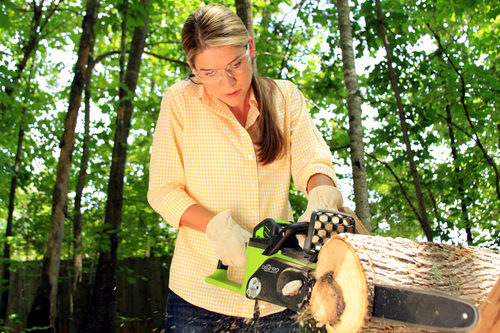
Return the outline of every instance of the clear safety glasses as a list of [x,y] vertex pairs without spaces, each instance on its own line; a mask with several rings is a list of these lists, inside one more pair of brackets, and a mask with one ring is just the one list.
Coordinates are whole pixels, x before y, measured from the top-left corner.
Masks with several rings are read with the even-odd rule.
[[207,69],[195,70],[193,67],[192,70],[196,78],[197,78],[203,83],[216,83],[222,80],[225,71],[228,76],[232,78],[241,74],[245,72],[248,68],[248,64],[250,61],[250,51],[248,45],[246,51],[243,55],[238,57],[231,62],[222,69]]

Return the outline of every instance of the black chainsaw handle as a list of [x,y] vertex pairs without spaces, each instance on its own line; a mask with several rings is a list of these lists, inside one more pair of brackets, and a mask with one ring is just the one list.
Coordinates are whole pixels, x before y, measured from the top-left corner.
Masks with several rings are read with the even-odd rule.
[[[292,237],[298,234],[303,234],[307,235],[309,226],[309,222],[298,222],[294,223],[288,224],[280,230],[277,236],[271,244],[264,250],[263,254],[268,256],[273,254],[279,251],[283,246],[286,241]],[[294,243],[298,241],[294,239]]]
[[[286,225],[279,230],[278,234],[273,241],[262,253],[269,256],[279,251],[283,246],[286,241],[291,238],[298,234],[303,234],[307,236],[308,231],[309,227],[309,222],[294,222]],[[223,264],[221,260],[218,261],[217,269],[228,270],[228,266]],[[297,242],[297,239],[292,241]],[[273,221],[276,225],[278,224]],[[298,242],[297,245],[298,248]]]
[[223,264],[224,263],[220,260],[218,260],[218,262],[217,269],[220,270],[218,269],[224,270],[228,270],[228,266]]

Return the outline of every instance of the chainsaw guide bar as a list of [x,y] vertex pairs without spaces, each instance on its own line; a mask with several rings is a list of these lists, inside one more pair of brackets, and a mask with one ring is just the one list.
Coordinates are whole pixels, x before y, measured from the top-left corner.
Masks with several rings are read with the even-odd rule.
[[372,317],[385,320],[391,321],[439,330],[458,332],[468,331],[477,325],[478,316],[475,306],[470,303],[442,293],[424,291],[417,289],[391,286],[387,285],[375,285],[374,305],[373,306]]

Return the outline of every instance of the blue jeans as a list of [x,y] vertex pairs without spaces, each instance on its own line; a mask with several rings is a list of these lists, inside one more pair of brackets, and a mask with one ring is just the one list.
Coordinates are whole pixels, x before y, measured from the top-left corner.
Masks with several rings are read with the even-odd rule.
[[263,332],[284,333],[295,333],[299,332],[299,324],[296,318],[296,312],[287,309],[282,312],[263,317],[256,316],[252,319],[228,316],[206,310],[202,308],[192,305],[171,291],[168,296],[167,303],[166,312],[163,319],[163,325],[166,333],[186,333],[219,332],[246,332],[259,333]]

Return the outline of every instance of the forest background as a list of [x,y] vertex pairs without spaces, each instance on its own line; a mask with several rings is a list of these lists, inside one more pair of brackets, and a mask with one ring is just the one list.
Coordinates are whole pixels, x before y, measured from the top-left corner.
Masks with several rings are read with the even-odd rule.
[[[117,322],[113,288],[119,259],[135,257],[164,257],[172,254],[176,234],[147,203],[149,153],[161,98],[168,87],[189,74],[180,42],[180,32],[187,15],[205,2],[173,0],[0,1],[0,189],[0,221],[3,262],[1,318],[6,319],[10,276],[23,262],[43,260],[38,291],[27,321],[29,328],[53,326],[57,311],[54,304],[61,259],[73,262],[74,291],[81,288],[82,260],[94,263],[96,279],[89,314],[103,321]],[[348,1],[312,1],[238,0],[234,2],[210,1],[230,6],[248,21],[256,42],[258,71],[263,76],[294,81],[309,100],[312,115],[332,151],[344,195],[375,235],[499,248],[500,190],[498,164],[500,160],[500,52],[500,2],[487,0],[407,1],[391,0],[351,1],[347,25],[351,28],[358,87],[354,91],[343,81],[355,73],[345,69],[347,47],[341,42],[342,20],[337,11]],[[362,134],[353,131],[351,97],[362,102]],[[299,216],[307,203],[303,195],[291,188],[291,201],[295,216]],[[360,200],[359,179],[352,175],[361,167],[368,200]],[[362,160],[352,160],[353,152],[361,152]],[[352,146],[356,138],[362,146]]]

